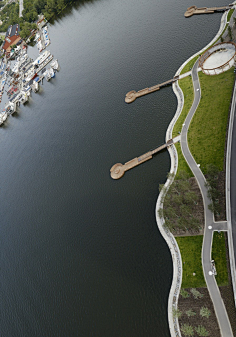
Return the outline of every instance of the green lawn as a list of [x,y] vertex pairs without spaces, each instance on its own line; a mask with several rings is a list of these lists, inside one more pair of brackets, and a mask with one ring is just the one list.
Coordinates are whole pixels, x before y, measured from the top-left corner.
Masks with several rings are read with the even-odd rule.
[[176,177],[177,180],[179,177],[179,173],[182,171],[184,171],[188,173],[190,177],[193,177],[193,174],[188,165],[182,153],[181,146],[179,142],[175,144],[176,150],[177,148],[178,158],[178,167]]
[[221,286],[228,285],[228,273],[227,268],[226,255],[225,238],[224,233],[220,232],[222,233],[215,232],[213,237],[212,252],[212,259],[214,259],[217,273],[216,280],[218,285]]
[[190,109],[192,105],[194,97],[193,85],[191,76],[188,76],[178,81],[179,85],[183,92],[184,96],[184,105],[181,113],[173,129],[173,137],[177,136],[179,132],[180,132],[182,128],[182,124],[183,124]]
[[191,70],[196,61],[200,55],[200,54],[196,56],[194,58],[188,62],[182,70],[180,74],[183,74]]
[[227,16],[227,22],[229,22],[232,15],[234,11],[234,9],[230,9]]
[[194,115],[189,128],[188,139],[189,148],[197,163],[200,164],[203,171],[207,164],[211,163],[218,166],[219,170],[223,171],[224,156],[226,132],[229,109],[234,81],[234,74],[233,68],[219,75],[211,76],[199,73],[202,97],[197,110]]
[[[191,288],[206,287],[205,279],[204,279],[201,260],[201,255],[203,236],[198,236],[176,237],[176,240],[180,249],[181,255],[182,257],[183,269],[182,288]],[[197,274],[194,277],[193,273]]]
[[[193,102],[194,96],[192,80],[192,76],[189,76],[180,80],[179,81],[179,85],[182,90],[184,94],[184,104],[183,109],[173,129],[173,137],[177,136],[181,130],[182,126],[191,107]],[[175,144],[178,154],[178,169],[176,178],[178,179],[178,173],[183,170],[187,172],[190,176],[194,176],[193,175],[188,165],[185,160],[181,150],[180,144],[179,143]]]

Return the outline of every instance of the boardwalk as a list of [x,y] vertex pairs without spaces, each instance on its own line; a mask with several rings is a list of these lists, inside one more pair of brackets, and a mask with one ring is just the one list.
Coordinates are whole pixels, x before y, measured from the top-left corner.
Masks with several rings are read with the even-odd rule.
[[130,103],[134,101],[137,97],[140,97],[154,92],[158,90],[162,87],[168,86],[169,85],[178,80],[188,76],[192,74],[191,73],[190,71],[178,76],[175,76],[174,78],[164,82],[163,83],[152,86],[153,87],[143,89],[137,92],[133,90],[128,92],[126,95],[125,100],[126,103]]
[[156,91],[160,89],[160,88],[171,84],[177,80],[178,80],[179,77],[177,75],[177,77],[167,81],[160,84],[158,84],[149,88],[146,88],[141,90],[137,92],[133,90],[127,93],[125,98],[125,102],[127,103],[131,103],[132,102],[138,97],[140,97]]
[[176,142],[179,141],[180,136],[178,136],[173,139],[169,140],[167,143],[162,145],[158,147],[153,150],[149,151],[148,152],[125,163],[124,165],[120,163],[114,164],[110,170],[110,174],[113,179],[119,179],[123,176],[125,172],[139,165],[152,158],[153,155],[157,153]]
[[192,6],[188,8],[184,15],[185,17],[189,17],[193,15],[202,14],[210,14],[216,12],[222,12],[228,10],[234,6],[232,5],[226,5],[228,6],[217,7],[213,7],[209,8],[205,7],[197,8],[196,6]]

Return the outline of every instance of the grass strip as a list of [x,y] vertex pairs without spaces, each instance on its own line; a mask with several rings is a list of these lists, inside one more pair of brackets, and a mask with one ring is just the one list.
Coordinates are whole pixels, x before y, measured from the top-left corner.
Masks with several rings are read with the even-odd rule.
[[194,92],[193,88],[192,77],[190,76],[188,76],[178,81],[179,85],[183,92],[184,96],[184,105],[181,113],[177,121],[176,121],[175,125],[173,129],[173,137],[176,137],[182,129],[182,124],[183,124],[192,105],[194,98]]
[[227,22],[229,22],[232,15],[234,11],[234,9],[230,9],[227,16]]
[[194,115],[189,128],[188,139],[189,148],[197,163],[201,165],[203,172],[207,164],[215,164],[221,172],[223,169],[225,144],[226,130],[227,128],[228,116],[235,76],[234,76],[233,68],[219,75],[210,76],[199,72],[199,74],[202,96],[198,107]]
[[183,74],[191,70],[196,61],[200,55],[200,54],[196,56],[188,62],[182,70],[180,74]]
[[214,259],[217,273],[216,278],[216,279],[218,286],[224,286],[228,285],[228,275],[226,257],[226,253],[225,238],[224,233],[220,232],[221,233],[215,232],[214,232],[212,248],[212,259]]
[[178,237],[175,238],[178,244],[181,254],[183,266],[182,288],[193,288],[206,287],[206,285],[203,273],[202,266],[201,256],[203,237],[202,235],[198,236],[194,236]]

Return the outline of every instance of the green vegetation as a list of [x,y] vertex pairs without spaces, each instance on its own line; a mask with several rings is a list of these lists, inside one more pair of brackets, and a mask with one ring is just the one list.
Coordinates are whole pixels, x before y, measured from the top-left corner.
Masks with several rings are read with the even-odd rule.
[[226,253],[225,240],[224,233],[222,233],[214,232],[212,248],[212,259],[214,259],[217,273],[216,278],[217,283],[219,286],[223,286],[228,285],[228,274],[227,270]]
[[189,128],[188,138],[189,148],[197,163],[201,165],[203,172],[207,164],[215,164],[221,172],[223,170],[224,156],[225,141],[229,109],[231,98],[234,81],[234,74],[233,69],[228,70],[228,71],[216,76],[210,76],[200,73],[199,76],[201,85],[202,97],[197,110],[194,115]]
[[202,337],[209,336],[209,332],[206,330],[204,326],[201,325],[196,328],[195,329],[195,330],[200,337]]
[[211,316],[211,311],[206,307],[202,307],[200,310],[200,315],[203,317],[209,318],[210,314]]
[[227,22],[229,22],[232,15],[234,11],[234,9],[230,9],[227,16]]
[[185,325],[181,326],[181,332],[182,332],[184,336],[189,337],[194,336],[194,330],[192,326],[188,324],[183,324]]
[[228,35],[230,39],[231,41],[232,39],[232,30],[230,26],[228,26]]
[[189,177],[193,177],[193,174],[186,161],[184,157],[182,152],[180,143],[175,143],[175,146],[177,150],[178,156],[178,167],[176,177],[176,179],[178,179],[180,178],[180,174],[183,170],[184,171],[188,174]]
[[178,119],[175,124],[175,125],[173,129],[173,137],[177,136],[180,131],[182,130],[182,124],[183,124],[192,105],[194,98],[194,92],[193,88],[192,77],[190,76],[188,76],[180,80],[179,81],[179,85],[184,94],[184,105],[181,113]]
[[184,67],[181,72],[181,74],[183,74],[191,70],[196,61],[201,54],[199,54],[196,56],[187,63]]
[[196,288],[193,288],[190,290],[192,294],[195,299],[198,299],[203,297],[203,294],[199,292]]
[[[19,18],[19,4],[17,3],[12,3],[8,5],[7,5],[0,14],[0,18],[3,22],[3,23],[0,27],[0,32],[5,32],[7,29],[9,25],[19,23],[20,25],[20,34],[22,38],[26,38],[30,35],[30,31],[37,28],[35,24],[36,23],[31,22],[37,20],[37,15],[31,18],[27,18],[30,20],[28,21],[24,16],[21,18]],[[24,7],[25,5],[25,0],[24,2]],[[26,3],[27,5],[27,0]],[[32,3],[31,6],[32,8]]]
[[[172,135],[175,137],[181,132],[182,128],[182,126],[191,107],[193,102],[194,96],[193,86],[192,82],[192,78],[193,77],[189,76],[180,80],[179,81],[179,85],[182,90],[184,94],[184,105],[181,113],[179,117],[174,126]],[[192,172],[189,167],[182,153],[180,144],[179,143],[175,144],[178,154],[178,169],[176,177],[177,180],[179,178],[179,174],[181,171],[185,171],[190,177],[193,176]]]
[[33,0],[35,1],[28,0],[24,0],[24,4],[23,17],[19,18],[19,3],[12,3],[6,6],[0,14],[0,19],[4,22],[0,27],[0,31],[5,32],[9,25],[20,23],[21,35],[24,38],[30,35],[30,30],[35,29],[35,25],[34,23],[37,19],[39,14],[43,13],[47,20],[50,20],[54,18],[69,4],[70,4],[76,0]]
[[190,295],[185,289],[181,288],[180,293],[180,295],[184,298],[188,298]]
[[173,317],[176,318],[180,318],[182,316],[182,312],[177,308],[178,309],[174,308],[172,310]]
[[205,171],[207,175],[206,176],[206,181],[205,186],[207,187],[208,191],[208,196],[211,200],[211,204],[207,207],[216,215],[214,216],[219,215],[222,210],[223,212],[224,204],[220,202],[221,196],[221,194],[218,187],[219,183],[219,171],[218,167],[212,164],[208,164]]
[[[192,211],[193,207],[197,204],[199,197],[193,190],[189,180],[189,176],[183,171],[182,171],[178,180],[175,179],[172,183],[165,197],[164,202],[164,208],[159,210],[159,216],[164,217],[165,221],[165,227],[166,227],[173,232],[185,231],[187,230],[193,233],[199,232],[200,227],[201,229],[200,221],[192,215]],[[170,178],[173,179],[173,175],[169,175]],[[160,189],[162,189],[164,185],[160,185]]]
[[176,240],[180,249],[182,260],[183,265],[183,269],[182,288],[197,288],[206,286],[203,274],[201,258],[201,254],[202,246],[203,236],[187,236],[185,237],[176,237]]
[[188,317],[191,317],[196,315],[196,313],[191,309],[190,309],[185,312]]

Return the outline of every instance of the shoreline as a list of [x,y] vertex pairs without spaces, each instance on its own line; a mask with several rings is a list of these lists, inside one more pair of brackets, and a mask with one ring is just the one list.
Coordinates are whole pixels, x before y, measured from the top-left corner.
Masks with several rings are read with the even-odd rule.
[[[174,318],[172,312],[173,308],[177,309],[177,305],[182,281],[182,261],[180,251],[177,243],[172,233],[171,233],[163,227],[163,219],[160,218],[158,214],[158,209],[163,208],[163,201],[167,192],[172,183],[173,179],[169,178],[168,177],[164,185],[166,188],[161,191],[157,199],[155,212],[157,225],[163,237],[167,243],[171,253],[173,264],[173,276],[172,283],[169,295],[168,304],[168,318],[170,333],[172,337],[180,337],[181,335],[178,318]],[[174,126],[180,115],[182,111],[184,104],[184,96],[182,91],[178,84],[178,80],[171,86],[177,98],[177,107],[176,112],[167,129],[166,134],[166,141],[172,138],[172,133]],[[193,55],[188,58],[180,67],[175,74],[175,77],[179,75],[184,67],[195,57],[200,53],[204,51],[210,47],[213,43],[217,41],[224,30],[227,24],[227,20],[228,10],[222,16],[219,30],[215,36],[209,44]],[[173,143],[168,149],[171,161],[171,165],[170,172],[176,175],[178,167],[178,156],[176,148]]]

